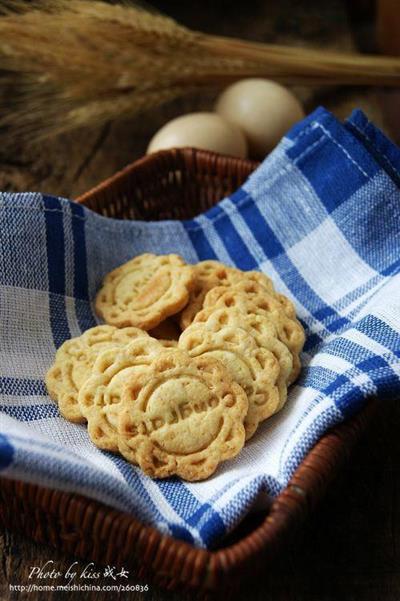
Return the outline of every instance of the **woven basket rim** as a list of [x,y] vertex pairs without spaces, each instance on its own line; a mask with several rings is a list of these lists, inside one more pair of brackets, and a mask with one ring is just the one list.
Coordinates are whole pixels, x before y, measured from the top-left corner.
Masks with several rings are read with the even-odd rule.
[[178,147],[173,149],[161,150],[144,156],[125,166],[84,193],[78,196],[73,200],[80,204],[84,204],[95,195],[106,190],[124,180],[128,178],[133,172],[137,172],[144,168],[148,167],[159,161],[165,159],[184,163],[185,159],[192,160],[199,164],[203,162],[212,162],[217,169],[219,163],[229,163],[233,169],[239,166],[243,165],[252,170],[256,169],[261,162],[222,154],[192,147]]

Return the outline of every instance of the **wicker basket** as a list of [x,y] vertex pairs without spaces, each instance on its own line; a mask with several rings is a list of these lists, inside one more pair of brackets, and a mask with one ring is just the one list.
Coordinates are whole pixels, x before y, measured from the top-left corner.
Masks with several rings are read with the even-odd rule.
[[[315,446],[298,468],[287,487],[272,503],[266,515],[247,518],[235,534],[218,549],[211,551],[201,550],[161,534],[152,527],[144,526],[134,518],[85,497],[8,479],[0,479],[0,519],[6,527],[17,530],[39,542],[50,544],[69,554],[99,563],[123,566],[138,575],[154,581],[168,588],[196,588],[204,590],[230,589],[273,559],[277,552],[316,504],[373,414],[376,405],[370,404],[355,417],[326,434]],[[256,167],[256,163],[192,149],[174,149],[143,158],[77,199],[81,203],[104,215],[119,218],[150,220],[169,218],[190,218],[211,206],[221,198],[235,190]]]

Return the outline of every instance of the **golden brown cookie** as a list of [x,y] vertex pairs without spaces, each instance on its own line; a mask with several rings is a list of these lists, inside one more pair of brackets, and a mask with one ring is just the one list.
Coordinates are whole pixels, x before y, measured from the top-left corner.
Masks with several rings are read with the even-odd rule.
[[258,345],[273,353],[280,365],[280,375],[278,379],[278,386],[281,391],[280,395],[284,400],[285,394],[285,390],[291,378],[293,367],[293,357],[287,346],[278,339],[278,334],[276,326],[273,319],[268,315],[264,315],[249,313],[243,313],[232,307],[231,308],[223,307],[219,309],[212,307],[207,307],[199,312],[196,316],[190,328],[192,328],[197,324],[202,324],[212,331],[217,332],[226,326],[243,329],[256,339]]
[[243,314],[258,314],[270,316],[276,326],[279,340],[285,344],[291,352],[293,356],[293,371],[289,381],[292,382],[297,378],[301,368],[299,356],[305,341],[305,336],[303,328],[297,319],[288,317],[281,304],[276,298],[264,291],[263,287],[254,282],[251,283],[243,281],[230,287],[229,290],[223,287],[213,288],[206,296],[204,300],[204,307],[209,308],[213,307],[217,309],[225,307],[227,308],[234,307]]
[[194,265],[194,282],[188,304],[182,312],[180,318],[180,325],[182,330],[189,326],[193,320],[197,312],[201,310],[204,299],[208,291],[218,286],[230,286],[244,279],[248,281],[254,281],[265,287],[272,295],[274,292],[272,282],[265,274],[255,271],[242,271],[233,267],[229,267],[217,261],[211,260],[207,260]]
[[83,385],[79,393],[78,400],[81,411],[88,421],[88,432],[91,439],[99,448],[112,451],[118,451],[117,430],[118,413],[124,385],[131,374],[146,370],[153,359],[161,353],[164,347],[156,340],[148,336],[136,340],[121,349],[114,348],[106,350],[97,357],[90,376]]
[[187,304],[194,277],[194,271],[192,266],[186,265],[182,258],[175,254],[165,255],[156,255],[147,253],[138,256],[109,273],[104,279],[102,286],[97,295],[95,305],[96,311],[106,322],[119,327],[134,326],[147,330],[154,328],[169,316],[178,312]]
[[48,371],[45,378],[46,386],[50,396],[57,401],[62,415],[71,422],[82,423],[86,421],[80,410],[78,402],[78,394],[81,387],[90,375],[94,363],[99,353],[108,348],[122,347],[138,337],[148,336],[145,331],[132,327],[120,329],[107,325],[100,325],[89,329],[80,336],[66,341],[57,351],[54,364]]
[[187,351],[191,357],[211,357],[218,360],[225,366],[233,380],[237,382],[243,388],[247,395],[249,403],[248,412],[244,421],[247,441],[254,433],[260,422],[266,419],[276,412],[285,403],[287,391],[286,381],[283,377],[278,387],[278,382],[280,374],[280,365],[278,360],[272,352],[263,347],[259,346],[255,338],[245,330],[236,326],[225,326],[216,331],[207,328],[206,324],[193,324],[182,333],[179,342],[179,348]]
[[245,438],[243,422],[248,408],[247,396],[241,387],[232,381],[227,371],[219,362],[207,357],[192,358],[182,350],[168,349],[155,359],[146,373],[131,375],[124,389],[119,421],[119,450],[128,461],[138,464],[148,476],[162,478],[177,475],[186,480],[195,481],[207,478],[214,472],[220,462],[236,456],[243,446]]
[[173,340],[159,339],[158,341],[163,347],[168,348],[175,348],[178,346],[178,342],[177,340]]

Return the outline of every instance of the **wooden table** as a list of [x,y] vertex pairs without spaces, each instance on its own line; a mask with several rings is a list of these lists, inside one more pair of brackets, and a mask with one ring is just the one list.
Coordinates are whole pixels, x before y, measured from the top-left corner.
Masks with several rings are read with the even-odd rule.
[[[325,499],[287,553],[278,560],[274,572],[264,574],[241,591],[239,599],[292,601],[398,601],[400,594],[400,440],[398,433],[400,408],[397,402],[382,402],[382,410]],[[145,117],[123,124],[108,124],[96,132],[77,132],[43,145],[38,153],[32,154],[23,148],[14,156],[0,156],[0,190],[35,190],[73,197],[86,190],[129,162],[142,155],[150,137],[165,120],[180,113],[212,106],[212,94],[173,103]],[[191,27],[214,33],[246,37],[250,39],[305,44],[354,50],[354,42],[344,2],[340,0],[309,0],[306,4],[292,0],[282,0],[278,3],[257,0],[249,4],[243,3],[232,11],[229,3],[205,0],[201,3],[155,2],[157,6]],[[151,585],[148,593],[53,593],[49,591],[26,594],[9,590],[9,584],[26,585],[31,566],[42,565],[50,558],[58,570],[63,571],[75,560],[46,547],[38,545],[18,535],[0,531],[0,600],[24,599],[37,600],[78,599],[175,600],[193,597],[161,591]],[[342,118],[355,106],[361,106],[376,123],[385,126],[375,93],[367,90],[333,89],[297,89],[308,110],[321,102]],[[132,573],[127,581],[134,585],[138,580]],[[78,561],[82,570],[87,562]]]

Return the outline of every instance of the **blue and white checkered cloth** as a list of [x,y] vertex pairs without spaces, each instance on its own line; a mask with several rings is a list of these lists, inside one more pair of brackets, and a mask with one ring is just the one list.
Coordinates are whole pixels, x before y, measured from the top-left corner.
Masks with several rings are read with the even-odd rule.
[[[329,428],[360,409],[368,397],[400,395],[400,151],[357,110],[344,125],[322,108],[297,125],[239,190],[202,215],[190,221],[147,223],[107,219],[67,200],[40,194],[0,194],[0,475],[83,494],[130,513],[176,537],[207,547],[213,547],[255,505],[280,492],[315,441]],[[67,422],[60,416],[56,404],[47,396],[43,378],[62,342],[97,324],[91,302],[105,273],[137,254],[147,252],[180,254],[189,262],[214,258],[246,270],[259,269],[271,276],[277,289],[293,299],[308,336],[302,358],[304,367],[301,378],[291,389],[287,404],[279,414],[264,422],[237,458],[221,465],[214,477],[199,483],[185,483],[177,479],[151,480],[119,456],[98,450],[89,440],[86,427]]]

